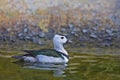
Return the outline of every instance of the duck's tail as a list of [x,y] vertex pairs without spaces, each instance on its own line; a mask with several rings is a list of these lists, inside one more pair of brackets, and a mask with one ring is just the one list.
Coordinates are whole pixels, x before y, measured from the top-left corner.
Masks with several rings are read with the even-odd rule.
[[19,55],[17,56],[12,56],[12,58],[14,58],[18,60],[28,62],[32,62],[32,63],[37,61],[37,59],[33,57],[29,56],[25,56]]
[[19,55],[15,56],[12,56],[12,58],[19,59],[19,60],[23,60],[23,56]]

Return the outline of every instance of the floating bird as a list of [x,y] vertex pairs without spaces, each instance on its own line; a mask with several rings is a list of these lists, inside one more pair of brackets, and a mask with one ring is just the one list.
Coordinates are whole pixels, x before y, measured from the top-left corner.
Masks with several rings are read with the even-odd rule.
[[26,62],[35,62],[50,63],[67,63],[69,59],[68,53],[63,46],[63,44],[67,42],[68,41],[66,37],[58,34],[57,34],[53,37],[53,41],[54,49],[50,49],[36,50],[24,50],[25,54],[16,56],[11,56],[14,58],[19,59],[17,60],[22,60]]

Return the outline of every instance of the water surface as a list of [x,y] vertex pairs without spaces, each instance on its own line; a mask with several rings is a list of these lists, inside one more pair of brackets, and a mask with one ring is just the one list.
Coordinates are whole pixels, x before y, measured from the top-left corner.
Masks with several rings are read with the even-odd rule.
[[[37,63],[33,64],[23,63],[14,63],[12,62],[16,61],[8,56],[5,56],[4,58],[3,54],[0,58],[0,76],[1,80],[120,80],[120,59],[119,52],[116,52],[115,56],[113,53],[113,49],[112,51],[104,50],[104,51],[100,49],[91,50],[87,49],[83,50],[84,49],[80,50],[81,49],[72,50],[70,49],[69,51],[70,59],[68,64],[53,64]],[[116,51],[115,49],[114,53]],[[111,54],[108,54],[109,53]]]

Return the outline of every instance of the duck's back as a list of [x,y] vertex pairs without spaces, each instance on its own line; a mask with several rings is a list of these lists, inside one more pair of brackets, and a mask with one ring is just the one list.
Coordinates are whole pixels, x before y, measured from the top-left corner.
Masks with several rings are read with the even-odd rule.
[[24,52],[28,53],[23,55],[26,56],[31,56],[36,57],[38,55],[43,55],[47,56],[51,57],[49,56],[56,57],[62,57],[61,52],[55,51],[57,50],[49,49],[45,49],[41,50],[24,50]]

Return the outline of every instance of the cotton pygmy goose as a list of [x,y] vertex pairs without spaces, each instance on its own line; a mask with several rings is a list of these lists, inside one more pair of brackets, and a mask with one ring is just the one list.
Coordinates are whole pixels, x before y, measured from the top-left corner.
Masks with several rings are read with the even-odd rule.
[[15,58],[19,60],[22,60],[26,62],[36,62],[51,63],[67,63],[69,59],[68,53],[63,46],[63,44],[67,42],[68,41],[66,37],[58,34],[57,34],[53,37],[53,41],[54,49],[50,49],[36,50],[26,50],[24,51],[25,53],[26,54],[15,56],[12,57]]

